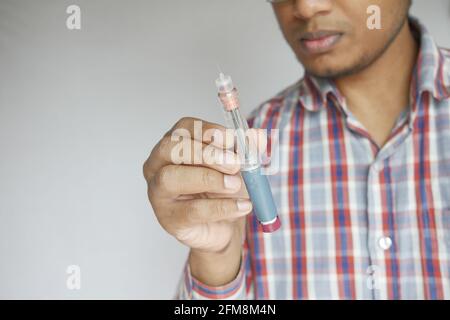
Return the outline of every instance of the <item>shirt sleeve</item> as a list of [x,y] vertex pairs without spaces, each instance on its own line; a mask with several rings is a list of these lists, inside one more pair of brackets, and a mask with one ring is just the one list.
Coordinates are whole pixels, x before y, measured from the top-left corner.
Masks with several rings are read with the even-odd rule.
[[229,283],[222,286],[212,287],[201,282],[192,276],[188,262],[186,262],[182,276],[179,282],[177,293],[174,299],[191,300],[213,300],[217,299],[230,300],[244,300],[253,299],[252,280],[248,249],[246,245],[244,245],[240,268],[236,278]]

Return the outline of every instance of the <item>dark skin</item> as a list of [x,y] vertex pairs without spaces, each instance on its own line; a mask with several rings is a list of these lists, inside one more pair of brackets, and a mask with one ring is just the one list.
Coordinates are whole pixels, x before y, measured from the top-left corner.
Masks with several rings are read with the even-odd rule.
[[[407,20],[411,0],[312,0],[288,1],[272,5],[283,34],[298,59],[307,71],[314,76],[333,79],[346,100],[349,109],[368,131],[374,143],[380,147],[386,143],[396,120],[399,115],[409,104],[409,87],[415,62],[417,58],[418,45],[414,39]],[[339,36],[338,41],[331,47],[316,53],[305,50],[301,40],[304,35],[319,30],[331,31]],[[371,4],[380,7],[382,30],[371,30],[365,25],[369,16],[366,11]]]

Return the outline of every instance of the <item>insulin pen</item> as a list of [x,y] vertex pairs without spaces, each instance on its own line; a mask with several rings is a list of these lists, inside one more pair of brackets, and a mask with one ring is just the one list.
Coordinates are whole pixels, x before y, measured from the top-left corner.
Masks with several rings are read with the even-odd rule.
[[262,173],[256,150],[249,145],[246,133],[249,128],[245,118],[243,118],[240,111],[237,90],[234,86],[231,77],[220,73],[219,77],[216,81],[219,99],[224,109],[227,124],[235,130],[238,146],[241,152],[241,173],[251,200],[255,214],[262,227],[263,232],[268,233],[274,232],[281,227],[281,223],[279,219],[267,176]]

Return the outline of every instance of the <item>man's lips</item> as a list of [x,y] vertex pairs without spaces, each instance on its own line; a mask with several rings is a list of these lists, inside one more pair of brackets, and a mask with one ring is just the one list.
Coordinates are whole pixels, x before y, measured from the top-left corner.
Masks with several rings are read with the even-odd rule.
[[303,33],[300,37],[300,45],[303,50],[308,54],[312,54],[323,53],[328,51],[342,38],[342,33],[334,31],[318,31],[316,32],[309,32]]

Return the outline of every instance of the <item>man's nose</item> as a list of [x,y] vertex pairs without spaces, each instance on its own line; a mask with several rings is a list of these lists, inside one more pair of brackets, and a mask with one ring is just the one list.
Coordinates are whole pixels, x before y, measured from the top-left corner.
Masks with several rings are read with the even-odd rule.
[[327,14],[332,8],[333,4],[333,0],[296,0],[295,3],[294,15],[298,18],[303,20],[307,20],[312,18],[317,15]]

